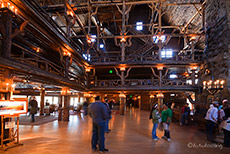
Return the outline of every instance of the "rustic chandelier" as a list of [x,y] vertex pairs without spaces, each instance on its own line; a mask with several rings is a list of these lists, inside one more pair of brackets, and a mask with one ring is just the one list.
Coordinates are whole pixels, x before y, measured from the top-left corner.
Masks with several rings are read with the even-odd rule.
[[214,80],[211,80],[207,81],[203,81],[203,89],[208,91],[209,93],[209,94],[213,95],[221,90],[223,90],[225,81],[223,80],[218,80],[212,81]]

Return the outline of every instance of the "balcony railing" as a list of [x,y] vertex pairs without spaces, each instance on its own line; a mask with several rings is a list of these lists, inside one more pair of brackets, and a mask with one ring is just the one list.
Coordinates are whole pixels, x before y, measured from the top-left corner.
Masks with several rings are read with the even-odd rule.
[[162,79],[162,83],[161,87],[158,79],[128,79],[130,80],[125,80],[125,85],[123,86],[122,87],[121,80],[98,80],[93,84],[90,85],[90,88],[95,89],[99,89],[104,88],[104,89],[108,88],[109,89],[127,87],[131,89],[139,88],[144,89],[151,89],[151,88],[155,89],[159,88],[163,89],[167,89],[186,88],[197,88],[197,85],[193,86],[187,82],[189,80],[185,79]]
[[[175,53],[174,56],[173,56],[169,58],[161,58],[161,60],[160,61],[159,55],[150,55],[152,56],[144,55],[140,55],[142,56],[136,55],[130,55],[125,57],[125,63],[189,63],[193,62],[194,63],[198,63],[202,62],[203,58],[203,55],[201,54],[194,54],[196,55],[188,54],[181,54]],[[109,63],[121,63],[121,56],[107,56],[103,57],[91,57],[91,59],[90,63],[92,64]]]

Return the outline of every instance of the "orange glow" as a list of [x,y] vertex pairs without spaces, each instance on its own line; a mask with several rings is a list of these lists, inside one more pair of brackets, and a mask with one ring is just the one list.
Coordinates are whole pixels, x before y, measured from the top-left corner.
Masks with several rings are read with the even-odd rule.
[[157,98],[164,98],[164,94],[162,93],[158,93],[157,96]]
[[155,96],[154,95],[150,95],[150,98],[155,98]]
[[90,68],[86,68],[85,70],[86,72],[90,72],[92,70]]
[[90,97],[92,96],[88,93],[84,93],[83,96],[84,97]]
[[197,66],[191,66],[191,70],[196,70],[197,68]]
[[64,49],[63,54],[65,56],[69,56],[70,58],[71,54],[68,50]]
[[125,71],[127,69],[124,67],[122,67],[121,66],[120,71]]
[[125,43],[126,41],[126,40],[123,36],[120,41],[121,43]]
[[73,17],[74,15],[72,11],[67,11],[67,13],[66,11],[67,15],[69,15]]
[[38,47],[36,50],[36,52],[40,53],[38,52],[40,52],[40,48]]
[[163,70],[164,66],[162,65],[158,65],[157,68],[159,70]]
[[126,98],[126,95],[123,93],[122,93],[118,95],[120,96],[118,97],[122,98]]

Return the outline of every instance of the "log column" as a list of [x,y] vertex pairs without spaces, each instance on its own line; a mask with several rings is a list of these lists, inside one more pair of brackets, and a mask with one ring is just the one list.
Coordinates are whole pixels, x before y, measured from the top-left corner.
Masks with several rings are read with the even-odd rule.
[[124,115],[125,109],[126,100],[126,96],[123,92],[119,95],[120,101],[120,115]]
[[3,34],[4,36],[2,42],[1,56],[6,58],[10,58],[11,51],[12,39],[12,14],[9,10],[5,10],[4,12],[3,10],[2,16],[2,20],[3,22],[1,23],[0,24],[4,23],[3,24],[3,26],[0,26],[4,28],[4,34]]
[[147,93],[145,94],[141,94],[141,110],[150,110],[150,99],[148,94]]
[[70,100],[70,96],[65,95],[64,98],[64,102],[63,115],[63,121],[69,121],[69,114]]
[[62,121],[62,108],[63,96],[61,95],[59,96],[59,100],[58,105],[59,103],[58,112],[58,121]]
[[157,94],[158,103],[159,113],[160,111],[160,114],[163,109],[163,104],[164,94],[160,92],[160,93]]
[[44,115],[44,107],[45,93],[45,88],[41,88],[40,91],[40,116],[43,115]]

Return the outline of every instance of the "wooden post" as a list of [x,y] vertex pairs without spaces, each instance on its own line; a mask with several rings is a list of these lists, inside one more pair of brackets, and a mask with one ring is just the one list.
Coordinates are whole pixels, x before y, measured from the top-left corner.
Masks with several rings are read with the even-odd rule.
[[162,70],[159,70],[159,86],[162,87]]
[[19,116],[17,116],[17,142],[19,145]]
[[158,105],[159,111],[161,114],[163,103],[163,97],[158,97]]
[[12,13],[10,11],[6,10],[4,12],[3,10],[2,16],[2,20],[4,24],[5,31],[4,38],[2,41],[2,45],[1,56],[6,58],[10,58],[11,51],[12,37]]
[[124,86],[125,84],[125,82],[124,71],[121,71],[121,85]]
[[64,56],[65,60],[65,75],[63,75],[67,78],[68,78],[69,70],[69,57],[68,56]]
[[150,110],[150,100],[149,102],[150,99],[148,94],[147,93],[143,93],[141,96],[141,110]]
[[64,102],[63,115],[63,121],[69,121],[69,112],[70,100],[70,96],[66,96],[68,95],[64,96]]
[[44,115],[44,104],[45,94],[45,90],[46,89],[42,88],[40,90],[40,116],[43,115]]
[[4,116],[1,116],[1,146],[3,149],[3,145],[4,133]]
[[126,102],[126,98],[124,97],[120,97],[120,115],[124,115],[125,107]]
[[58,105],[59,103],[58,112],[58,121],[62,121],[62,108],[63,96],[61,95],[59,96]]
[[195,70],[192,70],[192,86],[195,86]]

